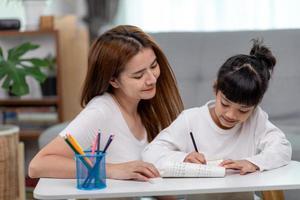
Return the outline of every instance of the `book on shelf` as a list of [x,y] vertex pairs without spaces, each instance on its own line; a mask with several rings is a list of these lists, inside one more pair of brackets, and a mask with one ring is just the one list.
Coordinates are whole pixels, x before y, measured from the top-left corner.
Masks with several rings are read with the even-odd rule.
[[49,124],[53,123],[58,122],[58,114],[55,112],[21,112],[17,114],[17,120],[19,123],[23,122],[40,123],[46,123],[44,124],[51,123]]
[[19,126],[21,130],[39,130],[37,131],[43,130],[59,122],[58,114],[55,109],[56,108],[50,107],[41,107],[37,108],[33,107],[30,107],[26,108],[19,108],[11,109],[13,108],[5,109],[1,112],[1,117],[0,117],[3,124],[13,124]]
[[17,123],[17,113],[13,111],[2,111],[1,114],[1,122],[4,124],[12,124]]
[[213,161],[208,161],[207,164],[201,164],[182,162],[173,162],[167,163],[161,168],[159,170],[162,177],[224,177],[225,175],[225,168],[218,165],[223,161],[221,160],[215,160]]
[[23,131],[43,131],[51,126],[50,124],[14,124],[18,126],[19,126],[20,130]]

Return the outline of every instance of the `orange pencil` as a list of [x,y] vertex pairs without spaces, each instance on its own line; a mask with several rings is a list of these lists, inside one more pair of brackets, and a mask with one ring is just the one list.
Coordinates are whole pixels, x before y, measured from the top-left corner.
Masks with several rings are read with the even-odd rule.
[[[69,134],[67,134],[67,137],[69,141],[76,150],[80,155],[85,155],[84,151],[83,150],[79,144],[73,136]],[[84,157],[84,158],[88,164],[92,167],[93,165],[91,161],[86,157]]]

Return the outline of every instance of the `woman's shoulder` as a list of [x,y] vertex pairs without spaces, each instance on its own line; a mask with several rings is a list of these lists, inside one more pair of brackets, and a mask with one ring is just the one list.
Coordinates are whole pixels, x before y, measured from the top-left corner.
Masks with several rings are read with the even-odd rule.
[[87,112],[88,111],[92,111],[99,112],[107,114],[115,112],[116,108],[116,106],[112,97],[109,93],[105,93],[102,95],[100,95],[93,98],[90,101],[86,106],[83,111]]

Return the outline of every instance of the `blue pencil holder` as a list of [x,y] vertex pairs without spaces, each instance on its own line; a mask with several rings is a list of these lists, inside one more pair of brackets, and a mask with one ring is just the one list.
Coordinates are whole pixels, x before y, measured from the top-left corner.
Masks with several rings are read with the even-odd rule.
[[106,182],[105,153],[100,152],[98,153],[91,154],[91,152],[89,151],[85,151],[85,155],[76,154],[75,156],[76,162],[76,170],[77,188],[80,189],[85,190],[89,190],[102,189],[106,187]]

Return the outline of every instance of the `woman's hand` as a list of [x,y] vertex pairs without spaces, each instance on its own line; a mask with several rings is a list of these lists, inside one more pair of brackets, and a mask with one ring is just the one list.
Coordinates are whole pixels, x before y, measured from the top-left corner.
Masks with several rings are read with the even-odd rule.
[[246,160],[234,160],[228,159],[230,160],[224,160],[221,164],[220,162],[220,166],[225,167],[227,169],[231,169],[240,170],[240,174],[242,175],[246,175],[245,174],[257,171],[259,168],[259,167],[252,163]]
[[192,152],[190,153],[185,157],[184,162],[195,163],[202,164],[206,164],[206,160],[204,154],[196,152]]
[[160,175],[158,171],[155,167],[155,166],[149,163],[141,161],[130,161],[132,162],[128,162],[116,164],[107,164],[106,167],[107,173],[107,177],[113,179],[124,179],[122,180],[130,179],[142,181],[146,181],[150,178],[159,177]]

